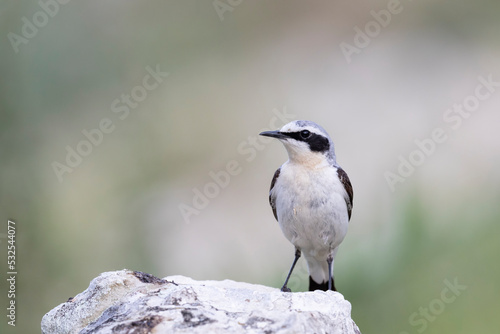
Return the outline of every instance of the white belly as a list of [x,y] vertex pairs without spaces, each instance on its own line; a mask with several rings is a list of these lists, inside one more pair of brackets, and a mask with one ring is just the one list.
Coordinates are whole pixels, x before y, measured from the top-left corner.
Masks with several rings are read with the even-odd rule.
[[299,165],[288,162],[282,166],[280,175],[273,189],[273,195],[276,199],[276,209],[280,226],[287,239],[296,247],[305,253],[306,258],[313,258],[318,261],[326,261],[327,256],[337,248],[343,240],[347,232],[348,222],[348,214],[345,199],[346,193],[337,175],[336,169],[331,167],[316,169],[303,167]]

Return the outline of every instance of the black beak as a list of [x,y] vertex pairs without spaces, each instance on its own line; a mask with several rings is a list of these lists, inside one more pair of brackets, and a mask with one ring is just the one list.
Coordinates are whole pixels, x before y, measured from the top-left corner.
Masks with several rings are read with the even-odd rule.
[[261,132],[259,135],[275,138],[280,139],[286,139],[289,137],[279,131],[263,131],[265,132]]

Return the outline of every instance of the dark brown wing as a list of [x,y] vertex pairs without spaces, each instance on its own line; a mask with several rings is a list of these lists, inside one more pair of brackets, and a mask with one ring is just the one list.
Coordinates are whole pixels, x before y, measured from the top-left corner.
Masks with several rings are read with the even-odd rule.
[[269,193],[269,202],[271,206],[273,213],[276,219],[277,220],[278,220],[275,203],[275,197],[274,199],[271,195],[271,192],[273,188],[275,185],[276,181],[280,174],[280,169],[282,168],[278,168],[275,173],[272,180]]
[[338,167],[337,170],[337,174],[347,193],[348,197],[349,198],[345,198],[346,203],[348,212],[348,216],[350,220],[351,217],[351,213],[353,205],[353,189],[351,183],[347,174],[342,168]]

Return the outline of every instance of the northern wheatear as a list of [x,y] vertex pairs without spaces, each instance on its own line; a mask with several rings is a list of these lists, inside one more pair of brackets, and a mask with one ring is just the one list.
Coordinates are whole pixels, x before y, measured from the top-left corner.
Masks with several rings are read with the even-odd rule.
[[295,247],[295,258],[281,291],[290,291],[287,284],[294,267],[302,252],[306,259],[309,271],[309,291],[320,290],[336,290],[334,285],[333,268],[334,259],[340,244],[346,235],[351,214],[353,199],[353,189],[346,172],[337,164],[334,145],[327,132],[319,125],[310,121],[297,120],[284,125],[280,130],[263,132],[259,135],[276,138],[283,143],[288,153],[289,159],[276,171],[272,180],[269,195],[270,205],[284,235]]

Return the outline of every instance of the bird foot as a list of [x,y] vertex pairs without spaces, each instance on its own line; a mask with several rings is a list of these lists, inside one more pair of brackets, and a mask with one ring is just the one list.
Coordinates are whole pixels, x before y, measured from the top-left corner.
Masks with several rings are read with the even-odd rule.
[[283,286],[281,289],[282,292],[291,292],[291,289],[286,286]]

